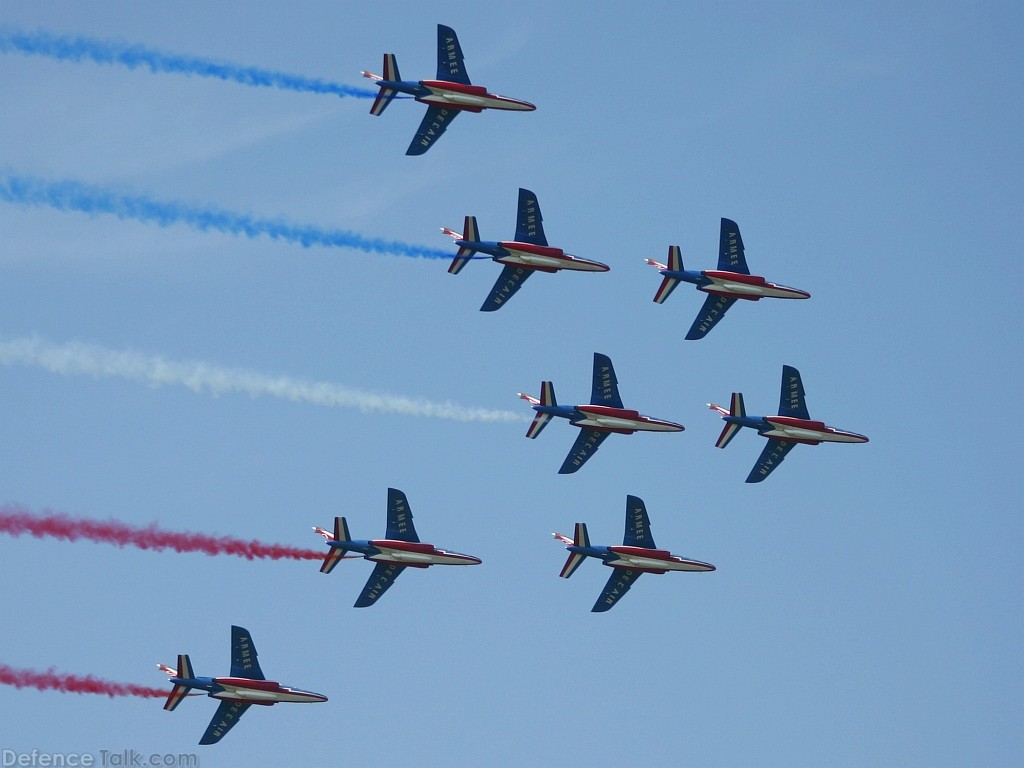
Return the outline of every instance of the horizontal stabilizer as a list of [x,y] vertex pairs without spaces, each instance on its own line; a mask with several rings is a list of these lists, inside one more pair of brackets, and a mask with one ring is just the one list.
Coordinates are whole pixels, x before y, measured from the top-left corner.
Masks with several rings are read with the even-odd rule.
[[[444,229],[445,233],[457,240],[461,240],[471,242],[479,242],[476,216],[465,216],[464,230],[461,236],[451,230]],[[461,245],[458,250],[456,256],[449,267],[448,272],[452,274],[458,274],[473,256],[475,251],[468,247]]]
[[527,437],[533,439],[537,437],[552,418],[550,414],[540,412],[536,413],[532,422],[526,434]]
[[[382,81],[397,82],[400,78],[395,55],[385,53],[383,61],[384,73],[382,77],[363,70],[362,75],[378,82]],[[397,91],[381,84],[380,90],[370,110],[371,114],[377,116],[381,115],[397,94]]]
[[[348,550],[341,546],[331,545],[325,556],[320,568],[321,573],[328,574],[334,569],[341,559],[345,559],[345,555]],[[334,528],[334,541],[339,542],[351,541],[346,519],[345,517],[336,517]]]
[[[541,394],[539,399],[519,392],[520,398],[525,399],[534,406],[553,406],[557,405],[553,388],[553,383],[550,381],[541,381]],[[551,419],[551,414],[538,411],[535,416],[527,432],[526,436],[531,439],[536,438]]]
[[735,435],[741,428],[740,424],[732,423],[727,423],[724,427],[716,443],[716,447],[721,448],[725,448]]
[[[738,431],[741,429],[741,425],[734,422],[727,422],[716,443],[716,447],[721,448],[725,448]],[[732,393],[730,408],[727,415],[735,417],[745,417],[746,415],[743,397],[742,393]],[[726,415],[722,408],[723,415]]]
[[[172,712],[188,694],[189,688],[187,685],[175,684],[174,685],[164,705],[164,709]],[[176,677],[180,679],[194,679],[194,674],[188,654],[179,654],[176,673]]]
[[568,578],[577,570],[580,565],[587,557],[581,553],[571,552],[568,558],[560,573],[561,578]]

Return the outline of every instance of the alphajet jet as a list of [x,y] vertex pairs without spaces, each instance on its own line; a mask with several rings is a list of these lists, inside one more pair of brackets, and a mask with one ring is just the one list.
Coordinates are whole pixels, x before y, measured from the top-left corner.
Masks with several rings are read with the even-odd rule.
[[199,744],[205,745],[216,743],[232,728],[251,705],[271,705],[283,702],[309,703],[327,701],[327,697],[317,693],[289,687],[265,679],[259,664],[255,647],[247,630],[238,626],[231,626],[231,669],[228,677],[195,677],[188,654],[179,654],[176,669],[162,664],[156,666],[169,675],[173,687],[164,706],[164,710],[174,710],[192,689],[205,691],[209,697],[222,700]]
[[649,258],[644,261],[658,269],[663,276],[663,280],[653,300],[657,303],[664,302],[681,280],[694,284],[698,290],[709,294],[686,336],[687,341],[701,339],[710,331],[738,299],[754,301],[764,298],[806,299],[811,295],[804,291],[768,282],[762,277],[750,274],[744,254],[744,248],[738,225],[733,221],[722,217],[721,222],[718,270],[693,271],[684,269],[679,245],[670,245],[667,266]]
[[684,430],[683,425],[642,415],[638,411],[625,409],[619,394],[617,379],[610,358],[600,353],[594,353],[592,393],[590,404],[571,406],[559,406],[556,401],[552,381],[542,381],[540,399],[518,392],[519,397],[531,403],[536,414],[526,434],[528,438],[536,438],[552,417],[566,418],[581,431],[559,470],[560,475],[576,472],[593,454],[610,433],[632,434],[637,431],[671,432]]
[[[480,241],[476,216],[466,216],[462,233],[446,228],[441,230],[454,240],[459,249],[448,270],[452,274],[458,274],[472,258],[490,258],[505,266],[480,309],[482,311],[495,311],[501,308],[534,271],[553,272],[564,270],[598,272],[606,272],[610,268],[603,263],[580,258],[548,245],[544,232],[539,204],[533,192],[520,187],[519,191],[516,233],[513,241]],[[484,253],[488,256],[474,256],[475,253]]]
[[400,76],[395,55],[385,53],[383,61],[383,76],[363,70],[362,75],[375,81],[380,90],[371,108],[371,114],[380,116],[397,94],[406,94],[428,105],[428,109],[407,151],[406,155],[420,155],[426,153],[461,111],[480,112],[485,109],[520,111],[532,111],[537,108],[531,103],[490,93],[482,86],[472,85],[465,68],[462,50],[455,32],[449,27],[438,24],[437,80],[403,81]]
[[603,612],[613,607],[643,573],[661,574],[670,571],[715,571],[714,565],[674,555],[667,550],[657,549],[651,532],[649,519],[643,500],[630,494],[626,500],[625,532],[622,546],[591,546],[586,523],[576,523],[573,539],[557,532],[552,535],[565,545],[570,554],[559,576],[569,578],[587,557],[596,557],[613,570],[603,591],[592,608],[592,612]]
[[388,488],[387,530],[384,539],[368,540],[352,540],[345,517],[336,517],[333,532],[314,526],[314,531],[323,536],[330,548],[320,568],[321,573],[330,573],[347,552],[357,552],[365,559],[376,562],[376,566],[355,603],[355,608],[372,606],[392,584],[406,567],[425,568],[434,565],[470,565],[482,563],[477,557],[439,549],[430,544],[421,543],[414,527],[412,514],[405,494],[400,490]]
[[799,371],[792,366],[784,365],[782,375],[779,414],[774,416],[747,417],[742,393],[732,393],[730,410],[710,402],[707,406],[720,414],[726,423],[715,447],[725,448],[742,426],[752,428],[768,439],[767,443],[745,482],[750,483],[761,482],[778,466],[793,447],[799,443],[816,445],[822,442],[866,443],[869,439],[862,435],[826,426],[823,422],[810,420],[805,400],[805,395]]

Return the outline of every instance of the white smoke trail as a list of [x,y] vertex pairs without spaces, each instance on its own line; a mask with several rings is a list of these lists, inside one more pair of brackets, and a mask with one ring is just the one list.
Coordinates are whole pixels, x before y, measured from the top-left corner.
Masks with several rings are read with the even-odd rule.
[[269,396],[300,403],[329,407],[355,408],[365,412],[390,413],[467,422],[520,422],[524,417],[521,413],[464,406],[449,402],[433,402],[419,398],[368,392],[332,383],[303,380],[283,375],[270,375],[238,368],[224,367],[196,361],[173,361],[132,351],[117,351],[94,345],[75,342],[56,344],[34,337],[9,339],[0,335],[0,364],[6,366],[21,365],[37,367],[62,376],[87,375],[96,378],[119,378],[152,386],[179,385],[198,393],[209,393],[215,396],[226,394],[247,394],[252,397]]

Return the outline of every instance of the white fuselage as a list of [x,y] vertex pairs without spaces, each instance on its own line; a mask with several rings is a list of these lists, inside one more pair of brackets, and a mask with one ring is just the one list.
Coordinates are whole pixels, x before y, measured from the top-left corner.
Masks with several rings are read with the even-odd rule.
[[772,425],[772,429],[761,433],[765,437],[784,439],[791,439],[795,441],[804,441],[852,443],[860,443],[867,442],[867,438],[863,435],[822,426],[821,428],[779,422],[769,417],[765,419]]
[[633,419],[610,416],[596,415],[589,415],[586,419],[573,422],[576,426],[583,427],[613,430],[648,431],[680,431],[680,426],[671,423],[648,419]]
[[501,263],[511,265],[519,265],[536,269],[549,270],[608,271],[607,265],[566,254],[551,248],[543,248],[549,253],[540,253],[520,247],[515,243],[501,242],[500,245],[509,253],[496,259]]
[[705,563],[680,559],[676,560],[667,560],[633,555],[625,556],[620,554],[617,560],[605,563],[612,567],[624,567],[648,570],[653,569],[671,571],[703,571],[714,570],[714,568]]
[[247,701],[255,703],[303,702],[315,702],[327,700],[322,695],[310,692],[295,690],[282,686],[274,690],[269,690],[251,687],[239,682],[229,682],[223,679],[215,680],[224,690],[210,695],[214,698]]
[[667,432],[684,430],[683,426],[672,422],[644,416],[633,411],[605,406],[589,404],[576,406],[577,411],[584,414],[584,419],[573,421],[574,425],[582,428],[603,429],[611,431],[663,431]]
[[530,111],[535,109],[534,105],[518,100],[489,93],[469,93],[451,89],[436,85],[425,85],[432,92],[427,96],[419,96],[419,101],[429,104],[477,109],[494,109],[518,111]]
[[807,294],[805,292],[769,283],[749,283],[705,273],[706,277],[712,281],[711,285],[702,286],[698,289],[705,292],[719,292],[748,297],[795,298],[806,298]]
[[403,565],[419,566],[440,565],[462,565],[479,564],[481,560],[472,556],[436,549],[429,551],[416,551],[397,546],[390,546],[374,540],[373,546],[381,551],[379,553],[367,558],[376,562],[392,562]]

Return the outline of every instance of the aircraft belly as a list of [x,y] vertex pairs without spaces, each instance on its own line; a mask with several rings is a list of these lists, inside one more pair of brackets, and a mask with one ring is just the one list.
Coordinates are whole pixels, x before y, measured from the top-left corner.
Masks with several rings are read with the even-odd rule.
[[839,432],[830,432],[824,434],[821,439],[824,441],[834,442],[857,443],[867,442],[863,436],[849,433]]
[[506,248],[510,255],[502,258],[501,262],[506,264],[519,265],[531,267],[543,267],[555,269],[572,268],[567,260],[562,258],[547,256]]
[[834,439],[834,436],[829,433],[816,430],[811,430],[794,427],[781,427],[775,424],[775,428],[769,431],[761,433],[763,436],[784,439],[825,441]]
[[259,702],[271,702],[293,700],[281,697],[288,695],[281,692],[265,691],[261,690],[229,686],[225,686],[225,690],[212,695],[213,698]]
[[636,428],[643,431],[681,431],[681,427],[676,424],[666,423],[655,421],[647,421],[645,422],[641,422]]
[[610,563],[616,567],[627,567],[639,569],[686,571],[705,571],[709,569],[706,564],[687,561],[675,561],[633,556],[626,556]]
[[638,422],[634,420],[603,416],[589,416],[585,419],[573,423],[577,426],[600,429],[623,430],[634,430],[647,428],[642,422]]
[[439,90],[435,90],[428,96],[423,97],[419,100],[428,103],[442,105],[465,106],[478,108],[521,109],[524,107],[509,106],[510,102],[502,98],[491,95],[484,96]]
[[472,564],[475,560],[462,556],[443,553],[436,553],[432,554],[399,550],[386,550],[371,558],[373,561],[394,563],[402,565],[431,565],[435,564],[454,565]]

